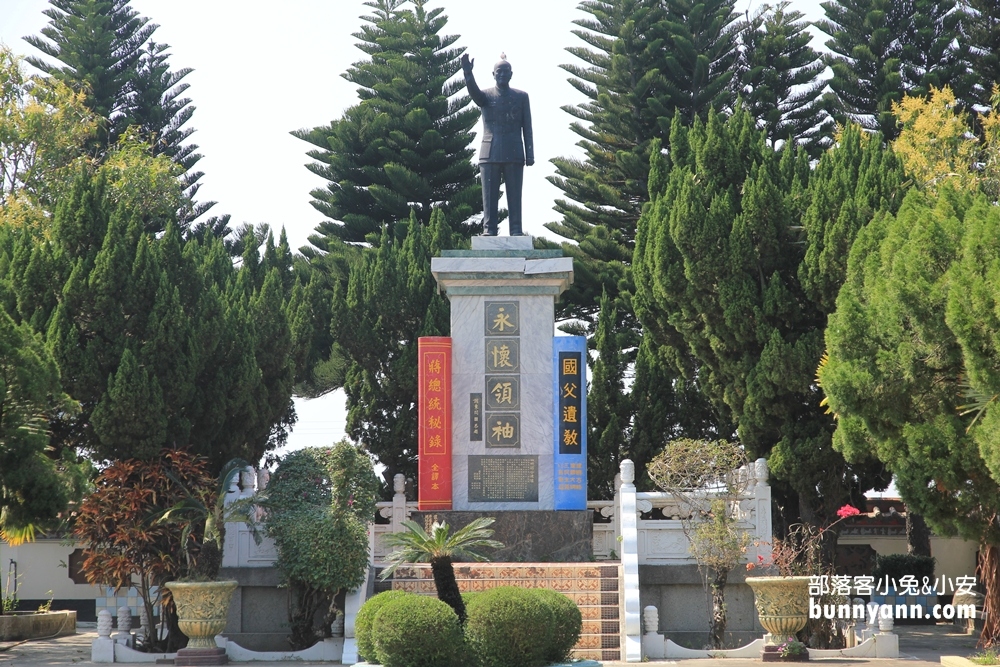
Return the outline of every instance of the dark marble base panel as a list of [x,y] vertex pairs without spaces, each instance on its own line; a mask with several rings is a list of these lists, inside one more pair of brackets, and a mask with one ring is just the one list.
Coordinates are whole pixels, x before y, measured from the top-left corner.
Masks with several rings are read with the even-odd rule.
[[496,521],[491,527],[495,530],[493,538],[506,545],[503,549],[485,549],[481,552],[493,562],[588,562],[593,560],[593,513],[589,510],[554,511],[536,510],[513,510],[507,511],[421,511],[412,513],[412,520],[428,529],[434,521],[446,521],[454,532],[479,517],[493,517]]

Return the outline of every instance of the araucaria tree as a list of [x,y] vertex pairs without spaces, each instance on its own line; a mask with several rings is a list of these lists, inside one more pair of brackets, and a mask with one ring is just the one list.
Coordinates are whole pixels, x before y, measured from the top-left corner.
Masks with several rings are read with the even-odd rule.
[[864,138],[857,127],[846,128],[837,147],[825,154],[813,174],[803,150],[772,151],[746,111],[739,107],[728,121],[716,114],[686,130],[675,120],[669,156],[657,155],[650,174],[654,200],[640,221],[633,268],[636,282],[635,309],[648,335],[665,348],[690,350],[697,363],[696,376],[701,389],[732,412],[741,441],[751,458],[765,456],[778,481],[774,491],[782,496],[785,525],[801,520],[818,525],[828,522],[838,508],[870,488],[887,484],[887,477],[869,462],[849,464],[830,446],[835,423],[819,404],[821,397],[812,379],[823,350],[823,333],[833,296],[843,279],[843,257],[859,228],[879,208],[895,209],[905,181],[897,160],[877,140]]
[[[158,27],[130,6],[130,0],[50,0],[50,7],[43,12],[51,20],[39,35],[27,36],[25,40],[50,58],[28,57],[29,63],[82,95],[87,108],[100,119],[100,129],[92,137],[89,148],[94,157],[102,158],[132,127],[153,155],[165,154],[178,164],[187,199],[179,222],[185,229],[192,220],[211,208],[214,202],[197,204],[192,201],[199,187],[200,172],[194,171],[194,165],[200,158],[195,144],[185,143],[195,129],[186,126],[194,111],[190,99],[182,97],[189,85],[182,80],[193,70],[187,68],[171,71],[167,62],[169,46],[151,41]],[[204,223],[226,233],[225,219]]]
[[440,34],[447,22],[442,9],[427,9],[426,0],[371,0],[364,4],[374,11],[356,37],[361,40],[357,46],[371,58],[356,63],[342,76],[357,85],[360,102],[328,125],[292,133],[317,147],[308,154],[316,161],[307,167],[329,182],[326,187],[312,191],[313,206],[327,217],[309,240],[314,247],[302,249],[309,255],[328,250],[332,239],[363,243],[385,226],[408,220],[412,208],[420,224],[429,224],[433,210],[442,210],[447,225],[466,236],[478,228],[472,216],[482,210],[482,203],[471,158],[472,130],[479,115],[463,92],[464,82],[453,77],[460,71],[460,49],[451,48],[459,36]]

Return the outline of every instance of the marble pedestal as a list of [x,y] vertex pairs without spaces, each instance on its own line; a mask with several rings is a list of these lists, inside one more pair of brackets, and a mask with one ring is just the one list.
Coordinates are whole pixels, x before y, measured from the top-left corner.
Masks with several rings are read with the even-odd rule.
[[453,533],[475,520],[484,516],[494,518],[495,522],[491,527],[494,531],[493,539],[504,544],[504,548],[493,550],[484,549],[482,553],[493,562],[590,562],[593,557],[593,514],[590,510],[556,511],[420,511],[412,513],[412,520],[428,529],[434,521],[447,522]]
[[451,302],[452,375],[452,510],[554,510],[553,340],[555,299],[573,282],[573,261],[559,250],[534,250],[530,236],[510,237],[474,237],[471,250],[443,251],[441,257],[432,258],[431,270],[440,288]]

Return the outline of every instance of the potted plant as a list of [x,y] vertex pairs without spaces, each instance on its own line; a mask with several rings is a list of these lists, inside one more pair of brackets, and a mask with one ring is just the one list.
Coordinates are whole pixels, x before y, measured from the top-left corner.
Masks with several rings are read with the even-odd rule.
[[818,574],[823,568],[821,553],[825,533],[842,520],[861,514],[859,510],[846,504],[837,511],[838,519],[829,525],[820,529],[804,525],[794,526],[787,540],[775,542],[772,548],[772,560],[767,564],[762,557],[758,556],[759,563],[748,563],[747,568],[748,572],[758,568],[775,571],[777,576],[747,576],[746,581],[753,591],[760,623],[769,633],[765,638],[764,660],[773,660],[780,647],[796,641],[796,634],[804,629],[809,619],[810,575]]
[[246,520],[247,508],[241,503],[233,503],[227,507],[225,500],[226,493],[238,473],[249,464],[241,459],[233,459],[222,468],[215,490],[190,491],[179,477],[169,473],[174,481],[185,491],[186,497],[163,513],[158,521],[181,524],[187,575],[177,580],[167,582],[165,586],[171,593],[177,609],[179,629],[190,639],[187,648],[179,651],[175,665],[210,664],[223,664],[227,662],[224,650],[216,647],[214,637],[225,629],[231,598],[239,583],[234,580],[217,580],[221,566],[226,520]]

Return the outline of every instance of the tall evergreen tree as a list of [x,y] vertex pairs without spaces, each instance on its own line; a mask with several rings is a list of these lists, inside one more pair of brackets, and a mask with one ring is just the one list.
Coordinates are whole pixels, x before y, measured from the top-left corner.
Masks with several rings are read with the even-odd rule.
[[632,410],[625,392],[625,376],[627,368],[627,357],[622,347],[626,343],[616,332],[617,312],[608,296],[604,294],[601,299],[600,312],[593,341],[597,354],[596,359],[591,360],[592,373],[587,395],[588,453],[588,498],[608,498],[614,495],[613,481],[626,449],[628,429]]
[[740,92],[748,111],[764,129],[768,140],[772,146],[781,141],[791,141],[804,145],[811,156],[816,157],[830,143],[834,122],[825,109],[823,92],[826,82],[819,77],[826,68],[819,54],[809,46],[811,38],[801,12],[789,9],[790,2],[782,2],[773,8],[767,6],[748,21],[742,32],[739,69],[740,75]]
[[437,291],[430,269],[430,259],[444,249],[453,247],[454,240],[443,211],[434,210],[430,225],[422,225],[414,212],[408,223],[397,224],[394,236],[384,227],[376,248],[367,249],[361,259],[351,270],[345,294],[338,283],[333,296],[331,332],[336,350],[348,361],[343,385],[347,396],[347,434],[360,443],[386,468],[383,474],[387,489],[391,489],[393,476],[399,472],[415,479],[417,444],[417,405],[414,399],[417,385],[417,339],[422,336],[445,335],[449,328],[450,310],[447,299]]
[[901,53],[900,36],[906,31],[909,17],[904,8],[904,3],[894,0],[830,0],[822,3],[827,19],[816,22],[817,27],[831,37],[825,44],[833,52],[826,59],[833,72],[830,85],[840,101],[839,122],[852,121],[860,124],[867,129],[880,131],[885,138],[890,140],[898,134],[890,106],[902,98]]
[[962,4],[963,12],[962,19],[964,23],[965,42],[969,50],[971,89],[971,97],[975,103],[984,107],[992,107],[993,86],[1000,85],[1000,5],[990,0],[965,0]]
[[963,12],[956,10],[957,0],[830,0],[822,3],[827,18],[815,24],[831,38],[825,43],[832,52],[826,59],[834,74],[829,84],[839,99],[838,121],[850,120],[859,123],[867,129],[880,131],[886,140],[893,140],[900,133],[892,111],[892,104],[900,102],[905,93],[927,95],[932,87],[951,86],[961,100],[972,104],[974,80],[968,76],[969,58],[962,34]]
[[[100,168],[96,176],[82,168],[69,195],[59,204],[44,238],[38,229],[0,228],[0,257],[9,259],[8,269],[0,283],[0,294],[8,294],[18,317],[43,333],[64,377],[65,390],[81,404],[79,414],[62,413],[52,416],[53,445],[59,450],[82,451],[100,460],[120,458],[154,458],[164,446],[187,446],[210,459],[217,468],[233,457],[255,460],[284,441],[286,427],[295,421],[291,397],[295,371],[292,333],[286,313],[286,280],[281,274],[292,271],[287,243],[275,249],[270,239],[261,260],[255,261],[259,245],[251,241],[242,266],[237,271],[219,239],[184,241],[176,224],[170,222],[161,236],[144,232],[144,211],[120,201],[112,203],[114,186],[107,185],[108,168]],[[30,248],[20,239],[33,234]],[[165,156],[147,160],[170,163]],[[136,175],[144,185],[149,176]]]
[[343,76],[357,85],[360,102],[327,126],[293,132],[295,136],[318,147],[307,154],[316,161],[306,166],[329,183],[326,187],[312,191],[313,206],[328,218],[309,239],[313,247],[301,250],[310,258],[330,249],[332,239],[361,243],[379,234],[380,227],[408,220],[412,208],[420,224],[428,225],[434,209],[441,210],[449,227],[467,236],[479,227],[470,218],[482,209],[481,198],[471,160],[472,131],[479,114],[462,92],[464,82],[453,78],[459,71],[461,50],[451,48],[459,36],[439,34],[448,22],[441,8],[427,10],[426,0],[371,0],[365,4],[374,10],[356,37],[361,41],[357,46],[371,58],[354,64]]
[[[43,13],[51,20],[39,35],[25,37],[27,42],[55,60],[55,64],[44,58],[30,57],[27,62],[84,94],[86,106],[104,122],[90,149],[101,157],[123,137],[130,127],[136,128],[140,139],[150,145],[154,155],[165,154],[184,169],[183,181],[189,201],[180,221],[184,227],[210,208],[215,202],[193,203],[202,173],[192,170],[200,157],[194,144],[185,143],[194,129],[185,127],[194,112],[189,99],[181,97],[189,85],[181,81],[193,70],[186,68],[172,72],[167,62],[169,45],[154,43],[151,38],[158,27],[129,6],[130,0],[50,0],[51,7]],[[214,220],[200,232],[229,233],[224,223]]]
[[[646,330],[658,343],[693,354],[698,365],[696,378],[707,395],[730,408],[741,440],[752,456],[766,456],[780,484],[776,491],[785,498],[785,521],[803,520],[813,523],[825,522],[848,500],[858,501],[864,491],[887,481],[876,465],[849,465],[830,447],[835,422],[819,407],[820,397],[812,379],[823,350],[824,313],[811,288],[799,278],[811,245],[840,236],[850,245],[850,230],[837,231],[841,210],[805,226],[811,195],[821,183],[811,183],[807,157],[803,150],[772,151],[746,111],[739,108],[727,122],[716,114],[686,130],[677,124],[672,134],[669,172],[664,157],[659,158],[654,182],[663,184],[641,221],[633,267],[637,291],[632,303]],[[841,139],[854,145],[853,159],[842,165],[852,185],[842,207],[848,209],[870,199],[892,206],[905,182],[899,166],[880,158],[883,151],[880,141],[864,141],[856,128]],[[891,173],[874,179],[875,173],[892,166]],[[805,239],[795,230],[805,227]],[[820,162],[833,160],[828,152]]]

